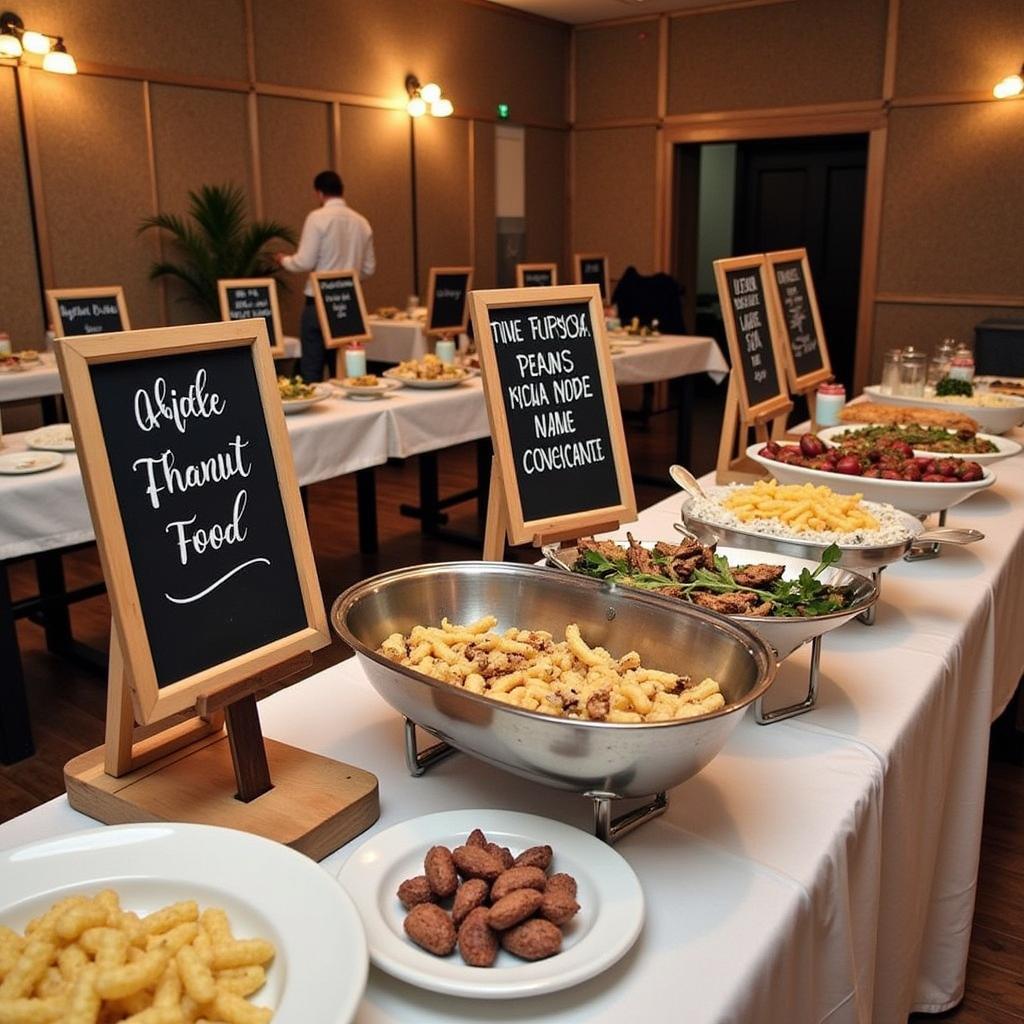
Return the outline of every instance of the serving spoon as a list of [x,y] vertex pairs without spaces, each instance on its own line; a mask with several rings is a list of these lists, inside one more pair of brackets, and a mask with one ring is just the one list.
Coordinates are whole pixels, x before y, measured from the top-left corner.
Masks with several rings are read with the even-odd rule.
[[703,488],[695,476],[688,470],[682,466],[677,464],[672,464],[669,469],[669,474],[672,479],[680,488],[693,496],[706,499],[707,495]]

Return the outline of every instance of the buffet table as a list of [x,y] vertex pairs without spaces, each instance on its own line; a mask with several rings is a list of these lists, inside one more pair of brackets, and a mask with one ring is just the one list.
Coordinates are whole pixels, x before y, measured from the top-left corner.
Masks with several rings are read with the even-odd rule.
[[0,404],[11,402],[22,401],[54,396],[61,394],[61,384],[55,358],[51,353],[40,353],[40,364],[19,370],[0,373]]
[[397,363],[406,360],[421,359],[429,352],[433,351],[433,344],[424,331],[425,319],[411,319],[404,316],[391,319],[372,315],[368,317],[367,326],[373,337],[367,343],[367,358],[374,362]]
[[[946,548],[936,561],[898,564],[886,570],[875,627],[852,623],[825,639],[819,707],[802,718],[760,728],[748,712],[720,755],[703,772],[671,792],[668,813],[624,838],[616,847],[634,867],[645,889],[647,921],[636,947],[614,969],[588,983],[552,996],[488,1004],[430,995],[373,970],[358,1021],[617,1021],[637,1015],[660,1021],[670,1005],[688,1022],[898,1022],[911,1010],[942,1011],[961,998],[974,898],[990,721],[1010,699],[1024,664],[1024,635],[1015,620],[1024,568],[1024,522],[1013,510],[1024,504],[1024,459],[1000,463],[998,486],[950,512],[951,522],[982,528],[987,539],[967,549]],[[457,755],[415,780],[404,774],[401,719],[377,696],[352,658],[269,698],[260,705],[266,734],[365,767],[381,779],[382,815],[373,831],[433,810],[494,807],[529,811],[590,828],[590,802],[542,787]],[[93,826],[61,797],[0,827],[3,847]],[[633,531],[647,538],[671,537],[680,501],[674,496],[643,512]],[[782,703],[806,683],[807,648],[785,662],[771,700]],[[333,873],[360,843],[359,838],[323,863]]]

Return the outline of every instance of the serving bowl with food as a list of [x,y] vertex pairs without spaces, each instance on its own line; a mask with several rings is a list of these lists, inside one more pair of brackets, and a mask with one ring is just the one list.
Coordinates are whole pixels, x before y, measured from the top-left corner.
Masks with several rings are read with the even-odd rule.
[[873,450],[899,445],[905,446],[915,456],[938,460],[953,456],[965,458],[982,466],[989,465],[1017,454],[1022,450],[1021,444],[1011,438],[964,429],[909,424],[870,424],[862,425],[844,424],[819,430],[817,435],[825,444],[868,453]]
[[913,514],[926,515],[947,510],[996,482],[993,471],[971,460],[952,457],[915,456],[911,447],[899,441],[880,443],[865,452],[859,445],[828,445],[815,434],[803,434],[798,444],[787,444],[773,440],[748,446],[747,455],[783,484],[822,483],[841,494],[865,496],[869,501],[886,502]]
[[410,567],[379,575],[355,585],[337,598],[331,613],[334,629],[353,650],[376,691],[407,719],[409,771],[418,775],[432,755],[417,753],[413,722],[449,745],[504,769],[543,784],[588,795],[599,801],[601,830],[609,837],[607,804],[611,798],[659,795],[655,803],[664,810],[664,790],[685,781],[713,759],[737,724],[740,711],[769,689],[777,668],[777,656],[765,640],[742,625],[701,608],[545,568],[474,561]]
[[478,371],[471,368],[444,363],[435,354],[427,354],[420,360],[410,360],[401,362],[396,366],[384,371],[384,377],[412,388],[433,389],[454,387],[477,375]]
[[982,430],[995,434],[1003,434],[1024,422],[1024,397],[977,388],[970,394],[936,394],[934,389],[928,388],[924,396],[893,395],[883,391],[881,385],[872,385],[865,388],[864,392],[872,402],[912,408],[938,409],[966,415],[976,420]]
[[329,388],[323,384],[307,384],[299,377],[278,377],[278,388],[284,412],[288,415],[308,410],[312,406],[329,398],[331,393]]

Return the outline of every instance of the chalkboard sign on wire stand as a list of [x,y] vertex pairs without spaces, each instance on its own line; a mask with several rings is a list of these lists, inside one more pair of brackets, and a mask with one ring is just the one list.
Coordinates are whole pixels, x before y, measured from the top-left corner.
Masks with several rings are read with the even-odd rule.
[[311,652],[330,643],[327,622],[300,498],[264,320],[258,319],[60,340],[57,355],[112,610],[106,744],[67,763],[64,776],[72,806],[103,821],[160,820],[197,821],[234,827],[273,838],[319,859],[366,828],[378,815],[376,779],[367,772],[261,737],[255,695],[311,664]]
[[325,346],[329,348],[338,348],[355,342],[372,340],[372,335],[368,326],[367,312],[358,273],[354,268],[341,270],[315,272],[310,275],[313,282],[314,298]]
[[47,289],[46,294],[48,316],[56,337],[91,336],[103,333],[115,333],[131,330],[123,287],[112,285],[101,287]]
[[725,328],[731,366],[716,472],[717,482],[748,481],[762,477],[763,473],[745,455],[749,430],[753,428],[756,440],[763,441],[784,435],[786,419],[792,407],[780,359],[781,342],[775,333],[779,320],[775,307],[775,294],[767,279],[767,266],[763,254],[718,260],[713,264]]
[[505,542],[540,545],[610,530],[636,518],[636,504],[610,352],[604,333],[604,316],[598,288],[592,285],[479,291],[472,294],[473,318],[495,452],[485,534],[484,559],[502,560]]
[[218,279],[218,295],[222,320],[230,321],[261,317],[266,323],[271,354],[275,358],[285,357],[284,339],[278,302],[277,282],[273,277],[262,278]]

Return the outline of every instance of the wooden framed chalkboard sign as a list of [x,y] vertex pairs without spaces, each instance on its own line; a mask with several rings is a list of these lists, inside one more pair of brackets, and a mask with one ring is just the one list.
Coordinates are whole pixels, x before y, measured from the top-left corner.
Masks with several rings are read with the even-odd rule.
[[775,332],[785,341],[782,348],[790,388],[792,392],[808,393],[833,375],[806,249],[801,248],[767,253],[765,257],[771,286],[775,293],[774,307],[780,317]]
[[469,321],[469,294],[472,288],[473,267],[430,267],[428,282],[426,330],[428,334],[457,335],[466,331]]
[[603,304],[609,303],[611,294],[608,267],[608,259],[606,254],[592,253],[576,253],[574,259],[575,283],[580,284],[598,284]]
[[131,329],[123,290],[121,286],[68,289],[46,289],[46,295],[49,320],[57,337],[83,336],[126,331]]
[[222,319],[227,321],[242,320],[258,317],[263,318],[266,323],[271,354],[275,359],[285,356],[284,339],[279,310],[276,279],[269,277],[264,278],[218,279],[218,294]]
[[604,313],[598,289],[594,285],[478,291],[472,294],[474,334],[478,344],[495,456],[483,557],[501,560],[506,534],[511,544],[551,542],[611,529],[636,517],[636,506],[610,350],[604,335]]
[[325,346],[329,348],[337,348],[353,342],[370,340],[373,336],[368,327],[367,312],[360,283],[358,272],[352,269],[315,272],[310,275],[313,284],[314,298]]
[[[64,772],[72,805],[104,821],[192,820],[248,829],[321,857],[376,819],[376,780],[366,772],[261,737],[255,694],[311,663],[310,653],[331,640],[282,413],[264,319],[257,319],[130,332],[91,339],[67,338],[57,342],[57,356],[112,609],[112,632],[106,746],[70,761]],[[314,790],[328,800],[307,801]]]
[[519,263],[516,267],[516,287],[520,288],[527,287],[544,287],[557,286],[557,263]]
[[748,429],[753,427],[758,440],[768,440],[768,422],[772,423],[771,436],[781,436],[785,429],[785,420],[792,407],[780,358],[780,343],[775,330],[779,320],[775,309],[775,294],[768,280],[768,268],[763,254],[714,261],[714,270],[730,356],[731,367],[717,472],[720,482],[757,476],[756,465],[745,458]]

